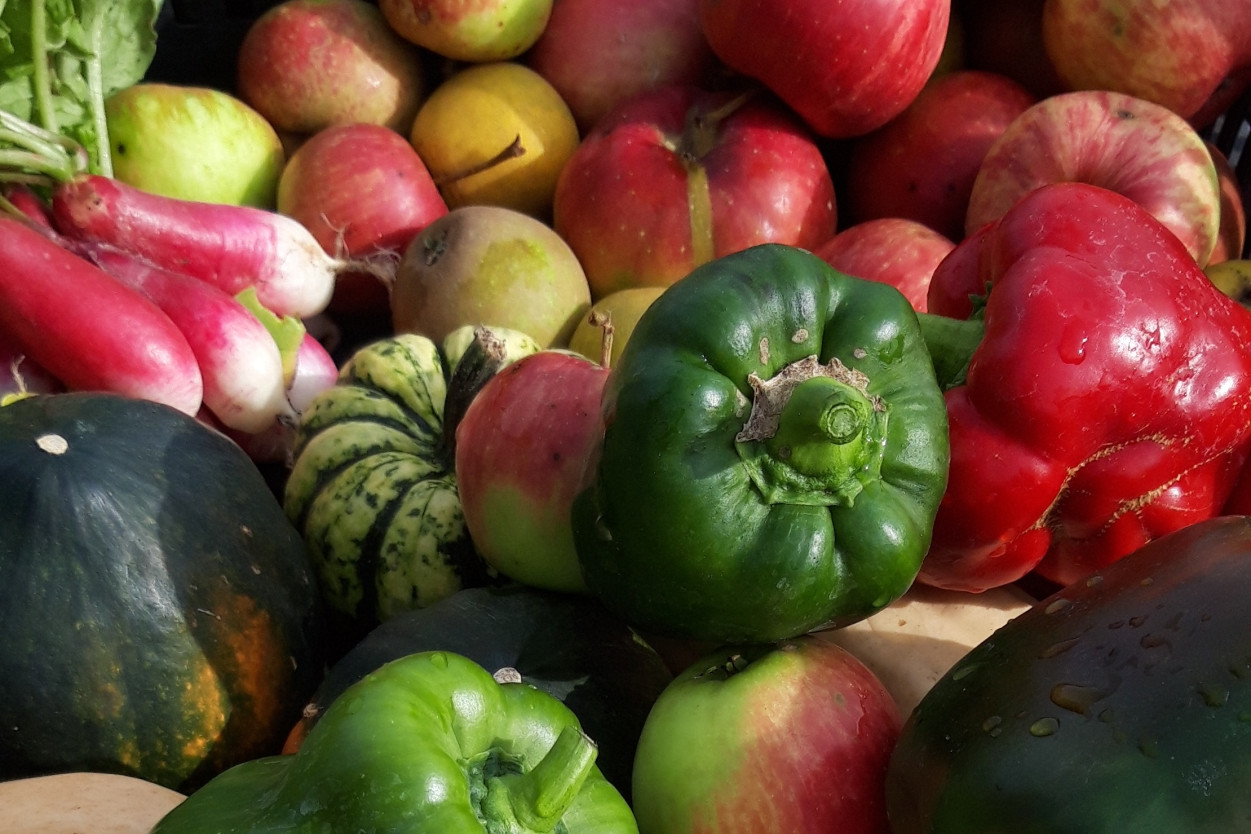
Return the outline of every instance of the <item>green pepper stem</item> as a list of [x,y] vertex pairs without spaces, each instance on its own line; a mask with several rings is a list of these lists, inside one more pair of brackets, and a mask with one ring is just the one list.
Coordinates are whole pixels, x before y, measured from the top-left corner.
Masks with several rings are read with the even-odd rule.
[[928,349],[939,385],[944,391],[963,384],[973,354],[981,342],[985,332],[984,322],[981,318],[957,319],[930,313],[919,313],[918,318],[923,339]]
[[840,478],[862,466],[861,456],[868,438],[869,423],[874,407],[865,393],[832,377],[819,376],[802,382],[796,386],[780,415],[777,433],[766,442],[775,455],[786,460],[790,467],[805,475],[815,477],[837,474]]
[[500,777],[494,789],[506,792],[509,803],[516,820],[528,829],[545,832],[554,830],[576,798],[593,767],[597,756],[597,745],[578,727],[570,725],[563,728],[547,754],[529,771]]

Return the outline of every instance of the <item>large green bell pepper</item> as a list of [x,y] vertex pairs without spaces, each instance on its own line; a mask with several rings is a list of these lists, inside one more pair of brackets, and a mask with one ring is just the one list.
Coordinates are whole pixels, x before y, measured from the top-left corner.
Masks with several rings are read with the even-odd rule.
[[348,689],[336,700],[294,754],[256,759],[233,767],[208,782],[158,822],[151,834],[464,834],[482,832],[490,834],[638,834],[630,806],[594,765],[596,747],[580,728],[572,712],[552,696],[525,683],[498,682],[484,668],[461,655],[448,652],[420,652],[389,662]]
[[929,544],[933,520],[946,482],[948,455],[946,408],[915,314],[903,296],[890,286],[842,275],[809,251],[766,243],[710,262],[665,291],[642,316],[609,378],[602,403],[604,434],[585,488],[574,501],[574,538],[588,588],[624,619],[655,634],[722,642],[766,642],[867,617],[900,596],[913,582]]

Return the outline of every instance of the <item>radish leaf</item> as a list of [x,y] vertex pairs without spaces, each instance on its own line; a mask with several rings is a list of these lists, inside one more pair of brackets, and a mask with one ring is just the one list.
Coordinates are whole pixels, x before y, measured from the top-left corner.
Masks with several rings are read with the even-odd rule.
[[50,131],[75,140],[86,149],[91,172],[111,175],[111,161],[103,102],[110,94],[141,81],[156,52],[156,22],[163,0],[0,0],[0,109]]

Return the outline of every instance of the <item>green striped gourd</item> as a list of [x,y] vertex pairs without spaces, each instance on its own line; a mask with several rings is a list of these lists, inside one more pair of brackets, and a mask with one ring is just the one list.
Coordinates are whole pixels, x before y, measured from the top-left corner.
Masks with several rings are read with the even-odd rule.
[[283,507],[306,541],[328,608],[354,633],[349,641],[397,612],[424,607],[462,588],[486,584],[489,576],[466,531],[454,473],[454,432],[460,415],[484,382],[510,362],[540,348],[533,339],[512,329],[467,327],[451,333],[440,345],[418,334],[395,334],[360,348],[345,362],[336,385],[320,393],[300,416],[294,441],[293,465],[284,487]]

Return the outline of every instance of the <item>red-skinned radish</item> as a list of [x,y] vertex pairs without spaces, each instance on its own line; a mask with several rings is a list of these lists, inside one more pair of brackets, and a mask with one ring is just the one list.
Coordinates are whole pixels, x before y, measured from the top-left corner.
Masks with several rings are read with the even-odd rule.
[[330,256],[303,224],[276,212],[245,206],[203,203],[151,194],[101,175],[81,174],[54,187],[50,210],[59,233],[74,239],[106,244],[138,255],[156,265],[199,278],[232,295],[254,285],[261,303],[276,314],[305,318],[323,311],[331,299],[338,274],[371,265]]
[[281,419],[295,415],[287,399],[283,363],[279,348],[266,326],[235,297],[197,278],[147,263],[132,254],[104,246],[92,246],[86,255],[107,273],[150,299],[178,326],[194,352],[204,382],[203,403],[223,425],[246,433],[260,432]]
[[107,391],[163,403],[193,416],[200,409],[204,383],[192,348],[174,322],[149,299],[123,284],[92,263],[60,245],[46,233],[17,218],[0,214],[0,329],[7,333],[22,353],[73,390]]
[[[317,394],[336,383],[339,370],[332,355],[312,333],[306,332],[297,350],[294,375],[287,388],[287,398],[297,414],[303,411]],[[223,426],[209,415],[201,414],[201,420],[219,429],[237,443],[252,460],[259,462],[289,464],[294,442],[295,421],[281,420],[261,432],[245,433]]]

